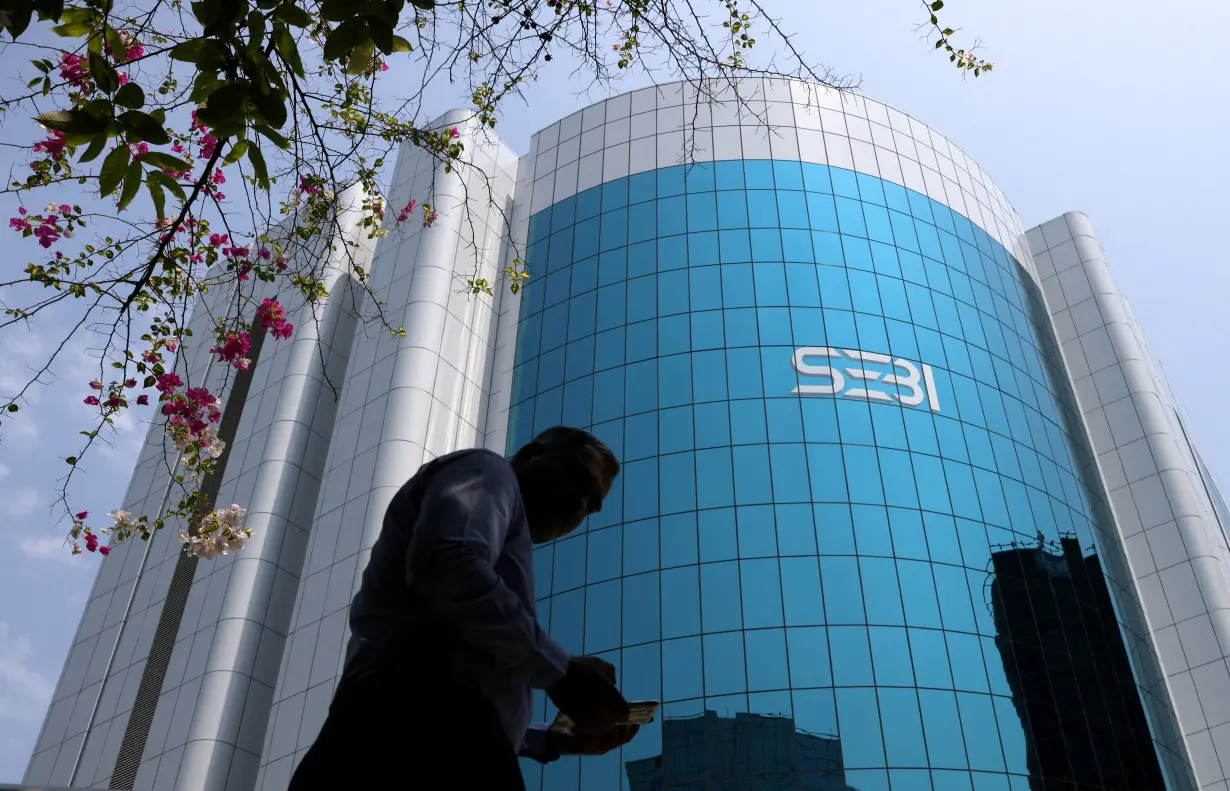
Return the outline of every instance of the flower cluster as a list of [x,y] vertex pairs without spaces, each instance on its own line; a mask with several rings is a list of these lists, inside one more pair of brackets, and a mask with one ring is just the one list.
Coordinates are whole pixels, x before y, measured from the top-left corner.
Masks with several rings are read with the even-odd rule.
[[87,58],[65,52],[61,52],[59,68],[61,77],[74,87],[87,91],[92,90],[92,83],[89,72]]
[[247,370],[251,362],[246,356],[252,346],[249,332],[226,332],[215,347],[211,349],[210,353],[216,355],[219,361],[233,365],[237,370]]
[[208,159],[212,157],[215,152],[219,141],[214,135],[210,134],[208,128],[197,120],[197,110],[191,111],[191,132],[199,132],[200,136],[198,142],[200,146],[199,156],[204,159]]
[[205,184],[205,188],[206,192],[218,201],[225,200],[226,195],[219,191],[218,187],[225,183],[226,179],[223,172],[220,168],[215,170]]
[[[105,398],[99,395],[90,394],[83,399],[83,403],[89,406],[102,406],[109,413],[128,406],[126,391],[136,388],[138,383],[136,379],[130,378],[120,382],[112,382],[107,387],[108,393]],[[104,384],[99,380],[89,381],[89,386],[92,390],[100,392],[104,389]],[[148,395],[141,394],[137,396],[136,403],[143,406],[149,403]]]
[[[52,130],[49,136],[43,140],[37,142],[32,146],[35,152],[48,154],[54,160],[58,160],[62,159],[67,145],[64,132],[56,130]],[[31,163],[31,168],[35,167],[34,163]]]
[[[19,216],[10,218],[9,225],[13,230],[22,233],[23,237],[34,236],[43,248],[49,248],[62,237],[73,238],[75,225],[83,224],[75,213],[75,207],[66,204],[58,205],[49,203],[45,209],[46,215],[30,215],[24,207],[18,207]],[[67,223],[63,227],[59,225],[62,218]]]
[[82,548],[77,540],[83,540],[85,544],[85,551],[96,552],[104,556],[109,555],[111,548],[105,545],[101,545],[98,534],[86,525],[85,521],[88,517],[88,511],[83,511],[75,514],[69,534],[72,544],[72,551],[73,555],[82,553]]
[[274,338],[283,339],[291,337],[294,326],[286,321],[285,310],[278,301],[270,298],[265,298],[261,306],[257,308],[256,314],[262,328],[267,330]]
[[299,187],[300,191],[309,195],[317,195],[322,193],[322,180],[316,176],[301,176]]
[[113,52],[112,48],[109,42],[104,44],[104,50],[107,55],[112,57],[115,62],[119,64],[125,64],[140,58],[144,55],[144,47],[138,42],[133,34],[127,31],[121,31],[120,36],[123,46],[123,51],[118,53]]
[[397,213],[397,219],[398,223],[406,222],[410,214],[414,213],[418,201],[414,199],[410,199],[408,203]]
[[251,529],[242,527],[247,511],[236,504],[232,504],[229,508],[217,510],[205,517],[195,535],[185,531],[180,531],[179,538],[188,553],[207,559],[227,554],[232,550],[241,549],[251,535]]

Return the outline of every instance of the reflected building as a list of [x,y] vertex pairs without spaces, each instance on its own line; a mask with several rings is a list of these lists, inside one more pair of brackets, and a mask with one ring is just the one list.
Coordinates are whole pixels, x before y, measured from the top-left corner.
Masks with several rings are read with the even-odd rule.
[[[398,207],[434,194],[435,224],[405,223],[349,258],[318,254],[332,292],[319,323],[311,306],[299,307],[293,341],[265,344],[246,377],[220,384],[234,433],[215,499],[247,506],[254,537],[241,553],[201,563],[184,560],[172,528],[148,542],[125,542],[104,559],[25,776],[28,783],[146,791],[285,791],[291,772],[320,729],[344,661],[348,609],[392,494],[427,460],[474,445],[508,455],[550,425],[582,426],[611,446],[623,468],[603,506],[578,532],[534,550],[539,620],[569,652],[609,657],[629,699],[662,699],[668,719],[614,755],[523,766],[530,791],[614,791],[652,775],[686,784],[717,776],[771,778],[872,791],[1038,791],[1060,781],[1087,791],[1184,790],[1224,788],[1230,776],[1230,555],[1219,496],[1139,323],[1117,288],[1088,216],[1071,212],[1027,230],[991,176],[937,129],[866,97],[797,82],[753,78],[711,87],[678,82],[614,95],[544,127],[516,153],[459,110],[436,120],[458,130],[466,162],[448,172],[412,146],[401,150],[386,201]],[[120,508],[155,515],[168,485],[161,427],[155,424]],[[533,276],[524,289],[469,295],[457,287],[468,278],[494,282],[520,258]],[[196,380],[210,367],[205,344],[178,364]],[[196,310],[195,337],[207,337],[213,302]],[[374,301],[400,336],[374,330]],[[1064,552],[1017,550],[1039,536]],[[251,306],[276,284],[246,283]],[[363,264],[371,294],[350,276]],[[553,715],[540,694],[535,715]]]
[[1025,727],[1031,791],[1076,791],[1087,788],[1129,789],[1133,791],[1165,791],[1166,787],[1127,653],[1098,555],[1084,556],[1076,538],[1063,538],[1058,553],[1040,547],[1005,550],[993,554],[992,604],[998,633],[994,642],[1001,653],[1014,704]]
[[629,791],[663,791],[670,788],[691,791],[740,791],[788,789],[792,791],[857,791],[846,784],[840,741],[836,736],[819,736],[796,731],[794,720],[788,717],[740,713],[732,717],[723,717],[711,710],[698,717],[666,719],[662,724],[662,753],[656,756],[628,761],[625,765]]

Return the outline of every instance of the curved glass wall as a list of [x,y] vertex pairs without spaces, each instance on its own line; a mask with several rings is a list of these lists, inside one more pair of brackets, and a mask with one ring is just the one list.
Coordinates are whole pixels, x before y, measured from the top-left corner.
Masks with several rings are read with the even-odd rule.
[[[1165,788],[1095,544],[1101,497],[1080,482],[1086,454],[1050,335],[1032,320],[1040,305],[1028,277],[1003,247],[970,221],[924,195],[848,170],[784,161],[727,161],[663,169],[613,181],[557,203],[531,218],[527,261],[538,280],[524,291],[510,421],[510,452],[551,424],[585,426],[611,445],[625,466],[604,508],[577,534],[536,551],[541,617],[564,647],[615,662],[629,699],[662,699],[662,717],[619,754],[524,768],[531,789],[781,789],[936,790]],[[555,715],[540,696],[538,717]]]

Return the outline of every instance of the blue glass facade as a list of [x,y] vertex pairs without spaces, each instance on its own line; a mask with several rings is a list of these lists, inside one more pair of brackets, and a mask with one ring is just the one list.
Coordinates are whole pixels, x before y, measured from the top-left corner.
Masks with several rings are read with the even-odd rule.
[[[537,280],[523,295],[509,431],[509,452],[552,424],[586,427],[610,445],[625,466],[603,509],[576,534],[536,551],[542,620],[566,648],[612,660],[629,699],[663,699],[662,717],[619,754],[524,768],[529,788],[547,791],[658,788],[924,789],[1155,788],[1155,759],[1124,756],[1152,750],[1109,597],[1091,593],[1080,559],[1092,559],[1102,496],[1081,482],[1087,454],[1048,327],[1040,327],[1037,289],[1006,250],[972,222],[927,197],[873,177],[819,165],[750,159],[662,169],[602,184],[532,216],[526,261]],[[1105,697],[1123,702],[1125,714],[1086,704],[1081,734],[1044,731],[1039,700],[1071,697],[1060,680],[1097,666]],[[1043,621],[1051,607],[1059,639],[1034,623],[1013,625],[1021,606]],[[540,698],[539,718],[555,715]],[[1047,753],[1055,737],[1068,746]]]

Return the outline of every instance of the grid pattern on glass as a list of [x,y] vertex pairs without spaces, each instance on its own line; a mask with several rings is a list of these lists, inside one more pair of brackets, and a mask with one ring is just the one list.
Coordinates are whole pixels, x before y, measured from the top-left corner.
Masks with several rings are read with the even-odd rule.
[[[1103,572],[1088,573],[1102,499],[1081,481],[1088,458],[1059,364],[1035,289],[1005,249],[965,218],[925,196],[872,177],[826,166],[764,160],[719,162],[664,169],[604,183],[531,217],[526,261],[538,280],[523,296],[509,430],[510,451],[550,424],[586,426],[610,445],[625,464],[610,498],[579,534],[537,551],[540,613],[566,649],[609,657],[631,699],[662,698],[663,717],[620,754],[526,769],[531,787],[544,789],[670,787],[731,787],[751,776],[761,788],[1028,788],[1028,775],[1072,779],[1071,788],[1153,787],[1155,766],[1144,719],[1113,715],[1140,705],[1109,597],[1096,596]],[[835,383],[791,363],[801,347],[847,350],[927,366],[930,408],[885,399],[794,395],[802,382]],[[1027,727],[1039,697],[1081,695],[1054,682],[1062,673],[1098,686],[1109,701],[1077,704],[1088,723],[1048,733]],[[785,770],[778,747],[754,734],[797,733]],[[835,740],[826,764],[804,761],[802,745]],[[656,786],[640,785],[647,761],[656,761]],[[1021,600],[1039,621],[1013,622]],[[685,746],[699,726],[706,755]],[[1060,755],[1035,744],[1059,738]],[[752,726],[767,716],[790,728]],[[1081,603],[1063,619],[1064,601]]]

